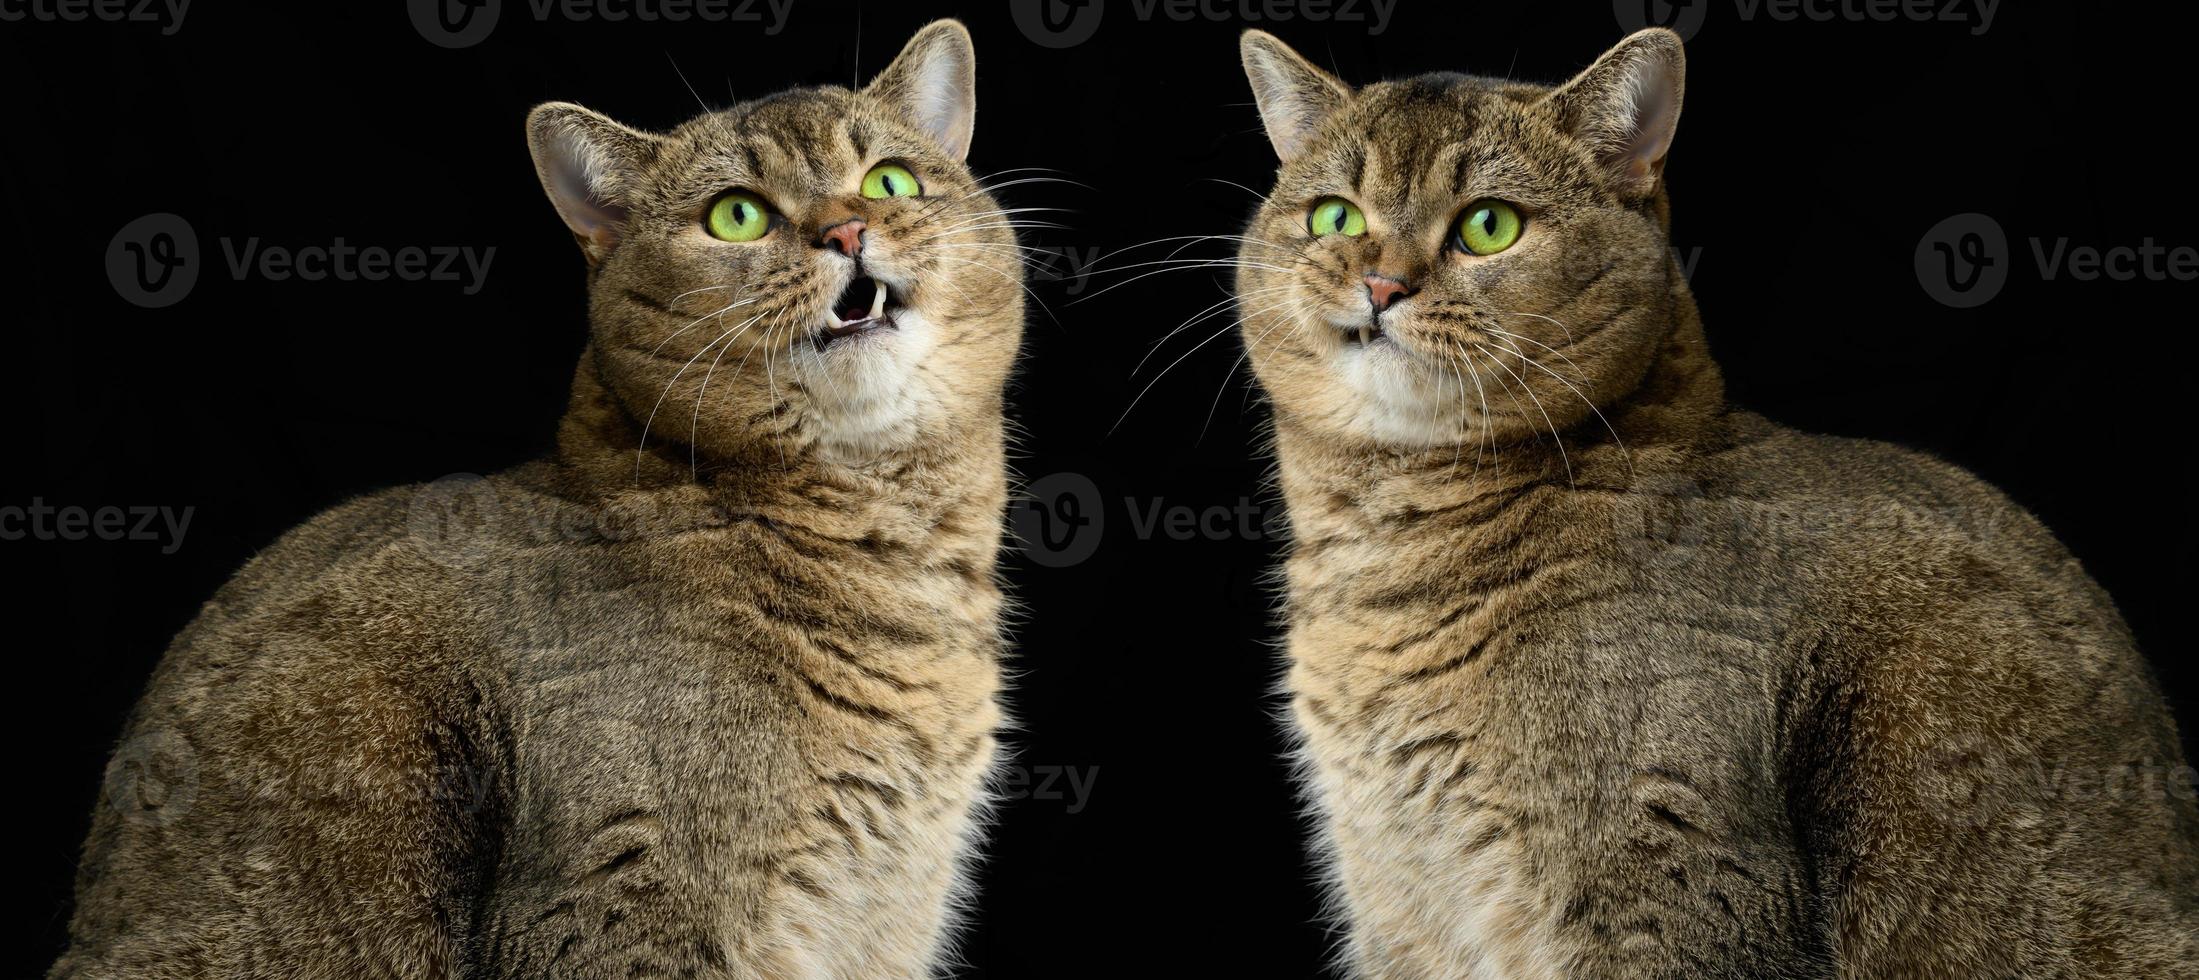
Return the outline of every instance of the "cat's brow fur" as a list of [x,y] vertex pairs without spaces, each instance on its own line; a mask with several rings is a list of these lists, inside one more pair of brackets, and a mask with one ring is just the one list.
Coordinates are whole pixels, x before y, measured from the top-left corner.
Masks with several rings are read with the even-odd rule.
[[[2113,603],[2043,526],[1992,488],[1953,466],[1886,444],[1801,434],[1730,406],[1669,241],[1662,152],[1634,153],[1629,115],[1678,107],[1679,39],[1657,30],[1634,36],[1561,90],[1443,73],[1350,89],[1256,31],[1244,57],[1284,160],[1274,192],[1248,229],[1239,276],[1248,351],[1274,411],[1275,448],[1293,535],[1286,571],[1290,714],[1352,974],[1380,978],[2149,978],[2199,975],[2199,821],[2171,717]],[[1445,249],[1446,228],[1480,196],[1523,203],[1529,230],[1510,251],[1482,258]],[[1343,330],[1368,316],[1364,272],[1397,275],[1418,290],[1383,321],[1407,356],[1350,349]],[[1307,206],[1327,194],[1357,201],[1371,229],[1362,239],[1308,234]],[[1643,77],[1671,79],[1670,92],[1624,88]]]
[[[960,160],[911,125],[894,90],[870,90],[801,89],[706,114],[662,136],[627,129],[572,105],[538,109],[531,128],[552,194],[586,183],[594,197],[560,199],[590,261],[591,331],[553,457],[490,477],[382,492],[322,513],[250,562],[175,641],[129,725],[84,853],[71,946],[51,975],[72,978],[661,977],[912,978],[941,970],[994,759],[1003,595],[994,575],[1005,497],[1002,394],[1022,331],[1014,237]],[[825,354],[809,333],[846,272],[816,239],[821,223],[864,215],[872,252],[914,283],[901,335]],[[789,221],[763,242],[725,244],[700,233],[708,200],[734,186],[764,195]],[[854,194],[865,168],[880,157],[905,161],[926,185],[923,198],[871,201]],[[903,57],[944,52],[967,74],[968,35],[948,21],[921,31]]]

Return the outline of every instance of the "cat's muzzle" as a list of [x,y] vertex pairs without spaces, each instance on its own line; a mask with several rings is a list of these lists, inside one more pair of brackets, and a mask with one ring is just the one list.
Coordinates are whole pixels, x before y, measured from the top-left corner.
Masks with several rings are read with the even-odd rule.
[[814,337],[817,349],[822,350],[836,340],[860,334],[874,329],[895,327],[894,313],[898,308],[897,298],[886,282],[867,276],[855,278],[835,301],[829,311],[830,323],[821,329]]

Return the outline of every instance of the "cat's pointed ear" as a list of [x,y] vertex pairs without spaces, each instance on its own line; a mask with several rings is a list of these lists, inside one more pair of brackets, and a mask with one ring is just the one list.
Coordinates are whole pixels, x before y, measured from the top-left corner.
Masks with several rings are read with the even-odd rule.
[[1240,40],[1240,54],[1268,135],[1281,160],[1287,162],[1302,153],[1322,120],[1351,100],[1351,90],[1341,81],[1313,65],[1275,36],[1256,29],[1245,31]]
[[591,266],[602,261],[622,234],[635,184],[644,165],[657,151],[659,137],[633,130],[577,104],[552,102],[535,107],[527,119],[528,141],[537,173],[555,209],[579,242]]
[[1562,124],[1598,156],[1612,185],[1625,200],[1641,199],[1655,190],[1673,139],[1681,109],[1686,61],[1680,36],[1665,28],[1649,28],[1629,36],[1584,71],[1545,98],[1556,109]]
[[957,20],[943,19],[924,26],[907,43],[895,60],[872,80],[863,92],[881,101],[935,141],[951,158],[965,159],[973,134],[975,105],[974,45],[966,28]]

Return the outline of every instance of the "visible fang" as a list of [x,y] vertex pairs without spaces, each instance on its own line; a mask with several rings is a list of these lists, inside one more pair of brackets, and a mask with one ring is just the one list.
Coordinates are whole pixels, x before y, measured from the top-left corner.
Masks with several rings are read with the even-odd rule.
[[1368,326],[1361,326],[1358,331],[1359,341],[1363,344],[1367,344],[1371,343],[1372,337],[1372,328]]
[[883,316],[888,297],[888,289],[882,281],[875,281],[876,289],[870,315],[871,319],[877,319]]

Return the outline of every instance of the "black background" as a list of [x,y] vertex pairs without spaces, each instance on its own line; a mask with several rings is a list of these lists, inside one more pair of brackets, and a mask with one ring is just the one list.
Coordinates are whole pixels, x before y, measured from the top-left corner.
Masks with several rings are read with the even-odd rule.
[[[482,44],[453,51],[427,43],[399,3],[238,5],[201,0],[172,37],[147,24],[0,23],[9,239],[27,254],[7,262],[9,446],[0,503],[196,508],[180,548],[144,541],[1,541],[18,741],[16,889],[29,903],[15,976],[39,973],[64,941],[72,869],[111,740],[167,641],[238,564],[315,510],[377,487],[499,468],[545,452],[584,335],[582,262],[534,180],[520,123],[532,103],[572,99],[648,129],[779,88],[867,79],[925,19],[961,15],[974,31],[980,61],[975,171],[1048,166],[1091,187],[1033,183],[1003,192],[1007,204],[1075,209],[1026,241],[1088,257],[1165,236],[1236,233],[1263,189],[1275,166],[1236,61],[1235,32],[1264,25],[1354,82],[1442,69],[1561,81],[1623,35],[1612,5],[1399,3],[1390,21],[1265,22],[1260,4],[1182,19],[1111,0],[1090,40],[1058,51],[1033,42],[1000,5],[911,3],[869,8],[796,0],[779,34],[760,24],[540,22],[517,0]],[[1992,23],[1777,20],[1768,8],[1719,0],[1690,43],[1689,98],[1668,172],[1682,251],[1735,400],[1799,427],[1915,444],[1973,468],[2043,516],[2117,597],[2191,729],[2199,697],[2190,589],[2188,360],[2174,353],[2191,324],[2191,283],[2043,277],[2029,243],[2195,245],[2186,177],[2150,148],[2189,126],[2163,103],[2138,40],[2175,31],[2153,21],[2001,4]],[[1019,556],[1010,573],[1027,606],[1013,698],[1020,766],[1077,768],[1091,783],[1082,807],[1036,794],[1003,807],[966,952],[974,975],[1026,977],[1180,972],[1310,976],[1330,949],[1306,869],[1271,691],[1279,671],[1263,578],[1276,544],[1260,535],[1137,536],[1131,522],[1158,507],[1271,509],[1260,451],[1260,408],[1227,334],[1186,357],[1110,432],[1155,371],[1229,320],[1184,332],[1135,378],[1131,369],[1163,333],[1224,295],[1218,270],[1160,274],[1079,303],[1134,272],[1032,284],[1053,315],[1034,308],[1013,403],[1026,478],[1081,474],[1105,502],[1097,551],[1065,568]],[[495,246],[484,289],[469,297],[456,283],[231,280],[216,243],[256,236],[269,245]],[[1932,301],[1912,264],[1920,237],[1944,217],[1987,213],[2007,229],[2011,278],[1991,303],[1959,311]],[[163,310],[123,302],[102,261],[118,228],[153,211],[187,217],[206,263],[190,296]],[[1161,257],[1163,245],[1106,264]]]

